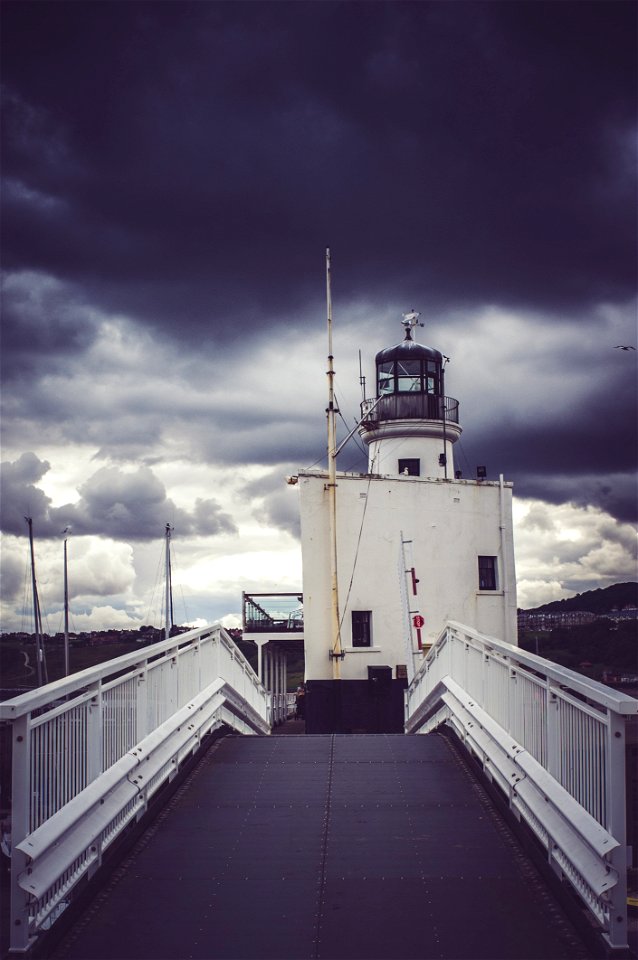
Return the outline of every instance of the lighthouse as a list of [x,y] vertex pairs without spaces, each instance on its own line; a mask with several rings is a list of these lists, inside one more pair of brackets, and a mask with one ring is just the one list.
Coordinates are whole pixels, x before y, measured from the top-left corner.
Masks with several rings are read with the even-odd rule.
[[298,472],[303,578],[307,733],[403,732],[403,692],[428,649],[449,621],[455,621],[510,643],[516,643],[516,595],[512,522],[512,485],[500,475],[489,479],[484,469],[476,478],[463,478],[454,466],[454,446],[461,435],[458,401],[446,395],[446,354],[416,341],[419,314],[414,311],[403,316],[404,339],[379,351],[375,358],[375,396],[363,400],[359,433],[369,452],[366,474],[311,469]]

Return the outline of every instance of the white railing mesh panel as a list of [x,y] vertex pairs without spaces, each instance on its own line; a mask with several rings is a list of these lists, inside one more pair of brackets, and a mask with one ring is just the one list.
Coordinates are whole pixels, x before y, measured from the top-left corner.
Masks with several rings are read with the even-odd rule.
[[55,813],[88,784],[88,757],[86,748],[89,702],[85,702],[60,715],[56,715],[50,720],[38,718],[31,730],[30,753],[29,828],[32,832]]
[[605,782],[607,729],[605,721],[592,716],[581,708],[559,697],[559,759],[556,777],[563,787],[602,825],[606,824],[607,815],[605,797]]

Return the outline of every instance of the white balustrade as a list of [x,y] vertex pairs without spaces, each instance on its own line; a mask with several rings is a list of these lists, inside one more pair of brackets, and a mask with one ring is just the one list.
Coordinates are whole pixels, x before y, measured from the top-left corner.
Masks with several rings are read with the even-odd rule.
[[593,914],[611,948],[627,947],[626,871],[627,863],[625,793],[625,718],[638,713],[638,700],[519,648],[450,621],[424,659],[406,693],[406,733],[428,733],[445,723],[452,727],[469,750],[477,756],[490,780],[501,788],[517,818],[525,820],[546,848],[548,860],[559,875],[567,877]]
[[73,886],[100,866],[103,852],[131,821],[140,819],[156,789],[174,777],[183,761],[198,750],[203,737],[225,724],[242,733],[270,733],[268,694],[246,659],[220,625],[214,625],[180,635],[88,669],[0,704],[0,720],[12,726],[12,827],[11,950],[25,952],[38,934],[53,922],[68,903]]

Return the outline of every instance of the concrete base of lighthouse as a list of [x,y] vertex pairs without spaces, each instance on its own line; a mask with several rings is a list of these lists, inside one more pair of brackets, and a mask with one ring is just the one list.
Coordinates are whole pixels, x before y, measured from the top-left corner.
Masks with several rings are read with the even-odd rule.
[[404,733],[404,692],[407,686],[407,680],[386,677],[381,673],[366,680],[310,680],[306,681],[305,713],[307,734]]

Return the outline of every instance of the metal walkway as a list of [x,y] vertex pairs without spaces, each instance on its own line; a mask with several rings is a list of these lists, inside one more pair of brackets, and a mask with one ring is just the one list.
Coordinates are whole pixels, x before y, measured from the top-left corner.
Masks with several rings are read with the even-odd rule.
[[442,736],[336,736],[228,737],[212,748],[99,896],[91,909],[60,945],[54,956],[87,960],[171,960],[185,958],[261,960],[291,958],[386,960],[416,958],[567,960],[590,956],[497,816],[479,784]]

